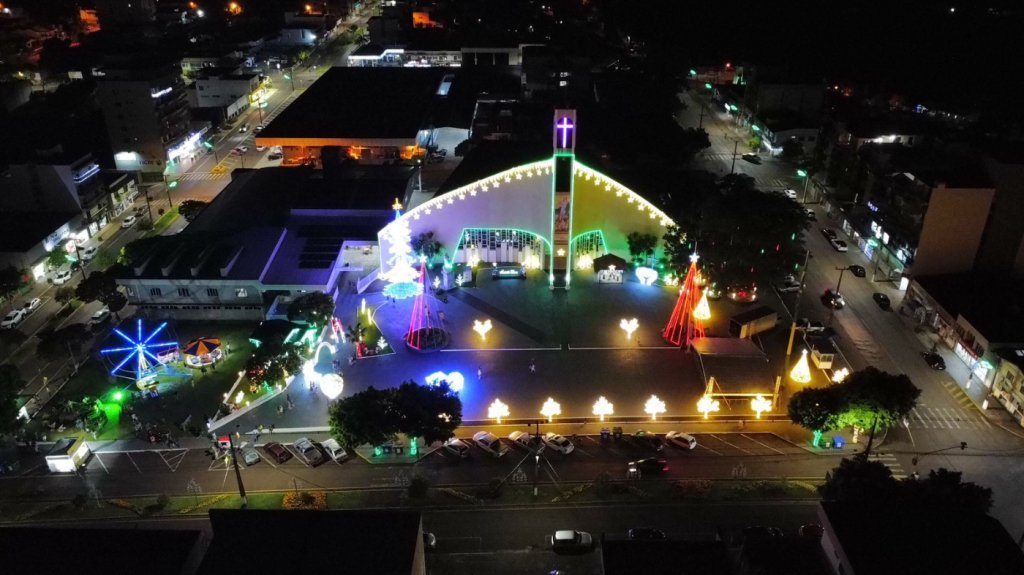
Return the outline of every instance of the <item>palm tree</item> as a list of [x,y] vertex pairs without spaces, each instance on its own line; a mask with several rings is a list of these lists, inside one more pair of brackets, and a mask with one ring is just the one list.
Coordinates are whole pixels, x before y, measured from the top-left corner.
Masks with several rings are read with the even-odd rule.
[[356,323],[355,325],[351,325],[347,328],[345,333],[346,337],[349,341],[356,342],[361,342],[363,337],[366,332],[366,328],[361,325],[361,323]]

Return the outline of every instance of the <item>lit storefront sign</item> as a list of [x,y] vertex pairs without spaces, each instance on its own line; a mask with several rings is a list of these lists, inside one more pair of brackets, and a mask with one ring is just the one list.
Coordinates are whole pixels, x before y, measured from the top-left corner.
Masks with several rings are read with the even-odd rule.
[[195,149],[197,144],[202,137],[202,133],[193,133],[181,143],[169,149],[167,153],[169,161],[174,161],[178,158],[189,153]]

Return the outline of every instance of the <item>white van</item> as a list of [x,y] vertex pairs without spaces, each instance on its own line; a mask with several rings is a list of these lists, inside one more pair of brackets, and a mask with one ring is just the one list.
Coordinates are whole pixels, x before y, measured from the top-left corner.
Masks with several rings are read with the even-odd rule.
[[482,449],[495,457],[501,457],[510,450],[510,447],[501,443],[500,439],[492,433],[485,431],[481,431],[474,434],[473,439],[476,444]]

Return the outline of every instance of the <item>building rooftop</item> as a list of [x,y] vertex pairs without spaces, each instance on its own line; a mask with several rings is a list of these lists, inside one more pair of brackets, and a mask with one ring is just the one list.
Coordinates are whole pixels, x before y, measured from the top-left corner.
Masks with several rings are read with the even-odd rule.
[[[0,553],[4,558],[3,572],[7,575],[25,575],[43,573],[72,573],[92,570],[103,565],[112,572],[166,575],[194,572],[197,560],[202,554],[203,536],[200,530],[150,528],[143,526],[123,529],[106,527],[102,528],[12,527],[0,528]],[[42,544],[46,545],[46,552],[32,552]]]
[[79,214],[73,213],[49,212],[0,212],[0,252],[9,252],[18,253],[27,251],[64,225],[72,220]]
[[324,570],[326,566],[336,566],[331,571],[369,575],[389,575],[413,572],[419,549],[422,553],[420,512],[410,511],[345,511],[245,510],[212,509],[209,514],[214,535],[198,573],[220,575],[239,571],[239,549],[252,548],[253,542],[263,540],[267,533],[273,533],[275,552],[258,553],[259,559],[248,563],[244,570],[252,574],[311,573]]
[[451,70],[432,68],[361,68],[333,67],[319,79],[267,126],[259,135],[259,139],[284,138],[306,138],[415,139],[419,131],[431,127],[432,114],[444,105],[445,95],[440,93],[443,79]]
[[822,512],[827,518],[849,561],[854,572],[876,575],[902,575],[910,573],[981,573],[988,575],[1007,575],[1024,573],[1024,555],[998,520],[986,515],[958,512],[953,509],[936,509],[908,508],[890,505],[866,506],[862,503],[821,502]]
[[1020,327],[1024,322],[1024,284],[1004,275],[969,272],[969,273],[914,277],[916,282],[953,317],[961,315],[992,344],[1024,343],[1024,333]]

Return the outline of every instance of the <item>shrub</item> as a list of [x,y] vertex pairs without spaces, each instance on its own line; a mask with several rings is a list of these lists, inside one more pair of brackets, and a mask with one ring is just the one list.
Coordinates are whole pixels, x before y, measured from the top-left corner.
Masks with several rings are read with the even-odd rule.
[[169,505],[170,501],[169,497],[166,493],[162,493],[157,496],[155,504],[161,510],[165,509]]
[[411,479],[408,488],[408,496],[413,499],[421,499],[426,497],[429,489],[429,480],[421,475],[414,475]]
[[323,510],[327,509],[326,494],[321,491],[309,492],[305,490],[300,492],[290,492],[285,495],[282,500],[282,507],[285,509],[308,509]]
[[710,494],[713,485],[711,481],[707,480],[681,480],[673,482],[673,489],[677,496],[684,498],[701,499],[707,498]]

